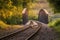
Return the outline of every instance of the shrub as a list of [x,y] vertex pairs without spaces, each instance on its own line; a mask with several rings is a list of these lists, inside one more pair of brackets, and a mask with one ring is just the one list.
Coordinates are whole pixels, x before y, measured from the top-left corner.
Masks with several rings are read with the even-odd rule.
[[9,19],[9,17],[5,19],[7,24],[11,24],[12,25],[17,24],[21,24],[22,22],[22,17],[19,15],[13,15],[15,16],[11,16]]
[[55,29],[56,32],[60,32],[60,19],[56,19],[52,21],[48,24],[48,25],[54,29]]
[[0,20],[0,29],[4,29],[4,28],[8,27],[8,25],[4,23],[4,22]]

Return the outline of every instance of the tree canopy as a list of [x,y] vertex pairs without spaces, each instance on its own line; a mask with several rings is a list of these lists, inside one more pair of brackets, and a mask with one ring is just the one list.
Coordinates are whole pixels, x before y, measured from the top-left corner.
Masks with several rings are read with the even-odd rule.
[[[5,23],[7,23],[7,24],[19,24],[22,23],[22,10],[23,10],[23,8],[27,7],[28,8],[29,6],[28,7],[29,3],[32,3],[33,2],[33,0],[0,0],[0,20],[4,21]],[[14,20],[16,20],[14,21]],[[35,0],[34,1],[35,1]]]
[[60,13],[60,0],[48,0],[48,1],[54,9],[54,12]]

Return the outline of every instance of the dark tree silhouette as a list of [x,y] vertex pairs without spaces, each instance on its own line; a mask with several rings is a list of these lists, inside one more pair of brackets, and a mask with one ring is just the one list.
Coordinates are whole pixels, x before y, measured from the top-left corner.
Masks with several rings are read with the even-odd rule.
[[60,12],[60,0],[48,0],[48,1],[54,8],[55,13],[56,12]]

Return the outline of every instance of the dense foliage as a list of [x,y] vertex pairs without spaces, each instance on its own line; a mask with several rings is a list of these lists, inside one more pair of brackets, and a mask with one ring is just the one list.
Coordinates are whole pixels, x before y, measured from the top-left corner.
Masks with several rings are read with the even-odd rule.
[[54,29],[58,37],[58,40],[60,40],[60,18],[56,19],[50,22],[49,25],[50,27]]
[[60,11],[60,0],[48,0],[48,1],[51,5],[52,7],[53,5],[54,11],[59,13]]
[[56,32],[60,32],[60,19],[58,18],[54,20],[49,23],[49,26],[56,30]]
[[[0,20],[4,21],[5,23],[7,23],[7,24],[21,24],[22,23],[22,10],[23,10],[23,8],[27,7],[27,8],[30,7],[28,6],[29,5],[29,3],[32,3],[33,2],[32,0],[0,0]],[[31,16],[31,17],[29,16],[31,20],[34,16]],[[32,18],[31,17],[32,17]],[[35,18],[34,19],[35,19]]]

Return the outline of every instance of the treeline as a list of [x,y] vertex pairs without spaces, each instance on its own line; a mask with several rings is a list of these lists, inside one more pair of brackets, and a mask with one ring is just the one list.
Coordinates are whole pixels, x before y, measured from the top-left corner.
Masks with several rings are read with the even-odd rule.
[[59,13],[60,13],[60,0],[47,0],[54,9],[55,14],[56,12]]
[[22,22],[22,12],[23,8],[27,7],[28,9],[29,5],[28,7],[29,3],[34,3],[32,2],[36,0],[0,0],[0,20],[1,20],[8,24],[21,24]]
[[5,8],[7,9],[8,7],[8,9],[13,7],[14,6],[21,6],[22,4],[23,7],[28,6],[26,5],[30,2],[33,2],[33,0],[0,0],[0,9]]

